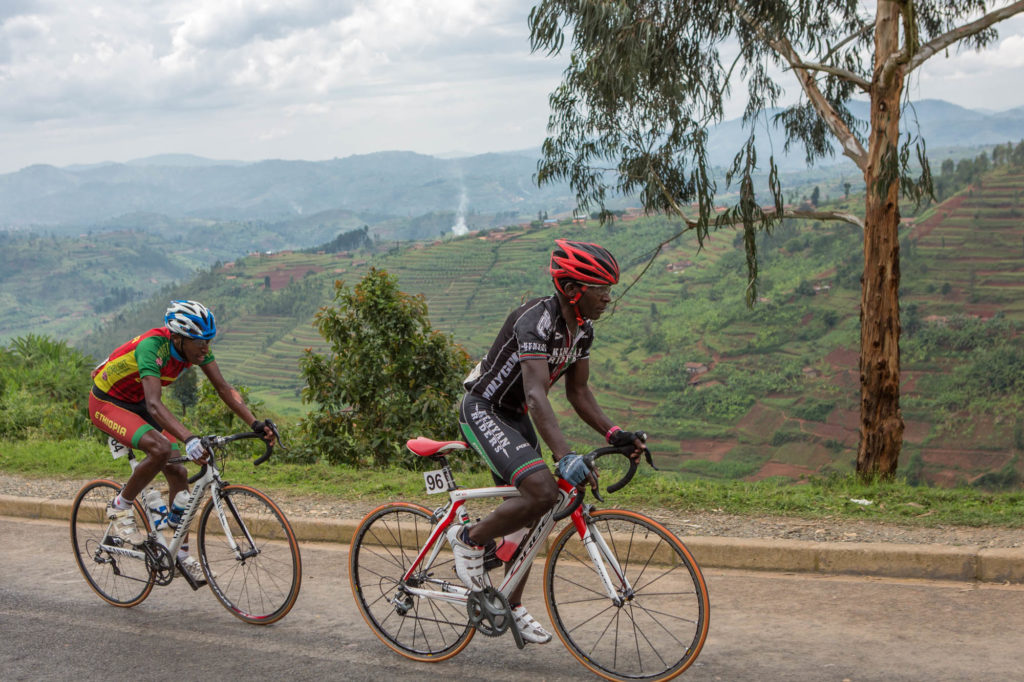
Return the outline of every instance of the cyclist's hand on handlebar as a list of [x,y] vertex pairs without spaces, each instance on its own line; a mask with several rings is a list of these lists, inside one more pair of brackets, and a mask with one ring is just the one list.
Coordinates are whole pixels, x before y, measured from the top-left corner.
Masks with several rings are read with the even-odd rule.
[[189,460],[205,465],[208,454],[204,448],[200,438],[193,436],[186,440],[184,445],[185,453]]
[[256,419],[251,425],[253,432],[263,432],[263,440],[272,446],[276,444],[276,439],[274,431],[266,421]]
[[629,456],[634,462],[638,462],[641,455],[646,449],[647,434],[642,431],[629,431],[623,430],[618,427],[613,427],[609,431],[607,438],[609,444],[615,446],[622,446],[633,444],[634,450]]
[[556,469],[559,475],[576,488],[585,482],[589,483],[592,490],[597,490],[597,473],[589,467],[583,457],[574,452],[569,452],[559,459],[556,463]]

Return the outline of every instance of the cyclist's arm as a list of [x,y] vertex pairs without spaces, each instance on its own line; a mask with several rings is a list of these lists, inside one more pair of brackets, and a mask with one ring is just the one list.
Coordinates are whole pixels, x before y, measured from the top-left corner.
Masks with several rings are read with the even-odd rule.
[[614,424],[602,411],[588,385],[589,377],[589,359],[582,359],[572,364],[565,373],[565,387],[566,397],[580,418],[592,428],[603,436]]
[[162,428],[172,435],[183,444],[195,435],[182,424],[169,410],[162,401],[162,386],[160,377],[156,376],[146,375],[141,377],[141,382],[144,392],[146,409]]
[[[602,411],[589,387],[589,359],[582,359],[570,366],[565,373],[566,385],[566,397],[581,419],[604,437],[614,424]],[[643,443],[634,440],[635,450],[630,456],[632,460],[638,460],[643,450]]]
[[555,462],[571,450],[566,438],[559,428],[556,416],[548,398],[549,378],[547,360],[539,358],[521,360],[522,376],[528,412],[540,436],[551,450]]
[[[200,366],[206,376],[214,387],[219,397],[247,426],[255,422],[256,418],[244,402],[239,391],[226,381],[219,369],[217,362],[213,360]],[[273,435],[269,430],[265,430],[264,440],[273,444]]]

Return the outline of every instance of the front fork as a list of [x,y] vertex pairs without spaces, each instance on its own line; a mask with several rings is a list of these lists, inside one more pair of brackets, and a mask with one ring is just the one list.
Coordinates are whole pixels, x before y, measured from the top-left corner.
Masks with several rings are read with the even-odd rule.
[[[608,546],[600,532],[593,528],[588,512],[582,507],[573,513],[572,519],[579,535],[610,600],[619,608],[632,598],[633,594],[632,587],[613,553]],[[612,574],[619,583],[618,589],[613,582]]]
[[[211,500],[228,543],[235,555],[236,560],[244,564],[245,560],[259,555],[260,551],[252,537],[248,528],[241,518],[230,497],[222,495],[220,486],[212,486],[211,495]],[[243,550],[242,546],[236,541],[228,520],[229,512],[235,520],[245,537],[248,549]]]

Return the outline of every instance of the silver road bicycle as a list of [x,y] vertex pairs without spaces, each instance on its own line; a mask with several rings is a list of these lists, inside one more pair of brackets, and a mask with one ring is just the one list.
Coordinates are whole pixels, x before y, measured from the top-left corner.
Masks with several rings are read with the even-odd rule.
[[[201,440],[210,457],[199,473],[189,479],[191,499],[176,529],[162,529],[160,516],[141,503],[143,494],[134,502],[136,526],[147,535],[140,546],[125,544],[110,532],[111,524],[105,513],[107,503],[121,490],[121,484],[103,478],[88,482],[79,492],[73,502],[70,523],[71,540],[76,562],[91,588],[105,601],[117,607],[132,607],[144,601],[155,587],[169,584],[176,575],[184,578],[195,591],[205,584],[194,580],[175,557],[197,517],[196,542],[198,557],[208,584],[220,603],[237,618],[251,624],[268,625],[282,619],[293,607],[301,586],[301,557],[296,537],[284,513],[266,494],[252,487],[227,483],[220,477],[227,458],[226,445],[240,439],[261,439],[264,432],[245,432],[227,436],[207,436]],[[265,452],[253,463],[260,464],[270,458],[272,446],[268,444]],[[128,458],[133,470],[138,463],[129,449]],[[276,425],[267,422],[279,440]],[[189,462],[179,456],[171,462]]]

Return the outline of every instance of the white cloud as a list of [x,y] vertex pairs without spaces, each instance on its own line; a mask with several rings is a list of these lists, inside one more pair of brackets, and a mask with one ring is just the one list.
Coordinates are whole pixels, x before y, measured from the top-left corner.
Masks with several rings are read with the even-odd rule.
[[[217,158],[325,158],[385,149],[410,149],[427,153],[493,151],[538,145],[543,139],[548,114],[547,95],[559,81],[567,56],[551,59],[529,54],[527,16],[536,0],[173,0],[68,2],[60,0],[0,0],[0,173],[38,162],[61,164],[129,159],[169,151],[184,151]],[[1024,104],[1024,88],[1005,88],[1006,82],[1017,82],[1024,57],[1024,21],[1015,19],[1000,24],[1001,41],[985,52],[933,58],[911,84],[918,96],[943,98],[961,104],[999,109]]]

